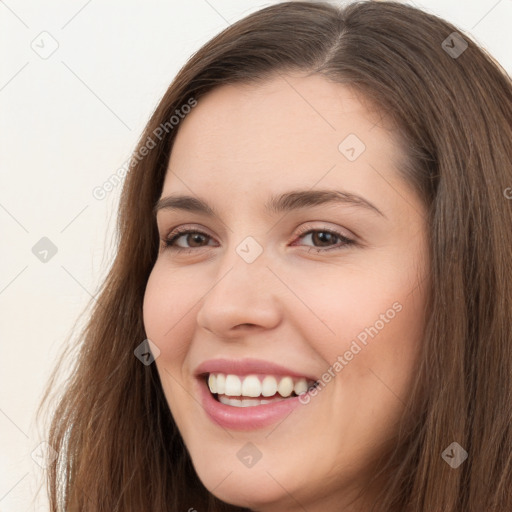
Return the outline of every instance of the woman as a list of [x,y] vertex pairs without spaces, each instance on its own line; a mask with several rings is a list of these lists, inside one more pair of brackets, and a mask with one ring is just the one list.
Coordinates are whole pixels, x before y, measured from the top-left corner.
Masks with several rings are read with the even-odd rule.
[[54,415],[48,443],[60,453],[49,473],[51,511],[277,510],[500,512],[512,510],[512,355],[511,332],[512,280],[512,201],[512,87],[508,75],[467,36],[447,22],[409,6],[388,2],[360,2],[337,8],[325,3],[289,2],[262,9],[227,28],[192,56],[171,84],[142,135],[125,182],[119,212],[119,248],[87,326],[73,375]]

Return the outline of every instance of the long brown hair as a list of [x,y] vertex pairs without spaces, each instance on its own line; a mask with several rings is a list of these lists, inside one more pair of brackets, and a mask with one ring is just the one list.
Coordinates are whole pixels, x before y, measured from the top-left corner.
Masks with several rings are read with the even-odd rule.
[[[505,71],[466,34],[438,17],[401,3],[364,1],[339,7],[317,2],[286,2],[265,8],[228,27],[194,54],[174,79],[148,123],[136,149],[136,155],[160,126],[168,124],[164,134],[144,157],[135,159],[126,177],[119,208],[116,257],[92,306],[88,323],[80,334],[76,362],[53,414],[47,441],[60,455],[47,471],[51,511],[114,511],[244,510],[218,501],[200,483],[163,394],[155,364],[144,366],[134,355],[134,350],[146,337],[142,319],[143,292],[158,252],[159,238],[152,209],[161,192],[172,145],[179,126],[171,128],[168,120],[185,104],[224,84],[261,82],[276,74],[292,70],[319,74],[330,80],[353,87],[395,121],[405,155],[398,172],[423,197],[428,213],[431,293],[419,367],[404,420],[380,473],[388,482],[373,510],[388,512],[512,512],[512,211],[512,83]],[[454,441],[467,451],[468,459],[454,470],[440,455]]]

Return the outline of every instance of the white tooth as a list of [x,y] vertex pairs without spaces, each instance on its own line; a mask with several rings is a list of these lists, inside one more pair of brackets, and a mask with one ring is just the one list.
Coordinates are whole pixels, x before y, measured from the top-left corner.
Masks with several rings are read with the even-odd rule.
[[225,392],[225,383],[226,379],[224,374],[220,373],[216,375],[216,392],[219,394],[224,394]]
[[241,391],[241,395],[251,397],[256,397],[260,396],[262,388],[260,381],[258,377],[254,375],[248,375],[243,381]]
[[307,382],[306,379],[302,378],[296,382],[294,386],[294,390],[295,394],[299,395],[306,392],[308,388]]
[[221,395],[218,397],[220,402],[226,405],[235,406],[240,406],[241,402],[240,400],[228,398],[228,397],[224,395]]
[[278,386],[278,390],[279,394],[283,397],[289,397],[291,394],[293,390],[294,386],[293,379],[290,377],[283,377],[280,381],[279,385]]
[[225,389],[224,393],[229,396],[241,396],[241,382],[238,376],[230,374],[226,376]]
[[261,403],[264,404],[277,402],[281,401],[286,400],[286,398],[278,397],[279,398],[275,398],[268,400],[260,400]]
[[223,404],[235,407],[251,407],[285,400],[287,398],[275,398],[271,400],[261,400],[252,398],[242,399],[234,398],[230,398],[225,395],[219,395],[218,400]]
[[216,378],[214,374],[210,374],[208,378],[208,385],[211,392],[213,394],[217,393]]
[[267,376],[263,379],[262,384],[262,392],[261,394],[266,397],[273,396],[277,391],[277,383],[276,379],[272,376]]
[[250,399],[242,399],[241,402],[241,406],[243,407],[247,407],[256,406],[260,405],[260,400],[252,398],[248,398]]

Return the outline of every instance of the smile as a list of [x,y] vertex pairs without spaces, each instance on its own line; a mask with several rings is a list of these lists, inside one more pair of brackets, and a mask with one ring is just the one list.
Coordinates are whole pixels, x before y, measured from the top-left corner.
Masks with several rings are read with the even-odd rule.
[[265,427],[285,419],[295,409],[301,406],[299,396],[306,394],[319,384],[318,379],[303,370],[288,368],[269,361],[248,358],[236,360],[220,358],[202,362],[194,371],[197,386],[196,391],[207,418],[225,429],[252,430]]
[[250,407],[267,404],[284,400],[290,397],[295,397],[306,392],[310,387],[314,385],[314,381],[309,381],[305,378],[294,378],[290,376],[284,376],[278,377],[271,375],[259,375],[253,374],[244,376],[240,376],[232,374],[214,373],[210,373],[207,378],[208,388],[218,401],[226,405],[236,407]]

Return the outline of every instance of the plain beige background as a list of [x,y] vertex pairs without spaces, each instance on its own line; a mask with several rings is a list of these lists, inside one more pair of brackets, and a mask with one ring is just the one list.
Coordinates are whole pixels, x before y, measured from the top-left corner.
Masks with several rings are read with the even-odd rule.
[[[228,0],[154,1],[150,2],[81,0],[44,2],[7,0],[0,3],[0,217],[2,244],[0,270],[0,512],[21,512],[46,509],[44,492],[35,497],[44,472],[37,462],[45,431],[35,423],[34,413],[47,378],[80,312],[98,287],[113,257],[112,237],[120,185],[98,200],[93,194],[128,159],[145,124],[171,80],[189,56],[216,33],[247,14],[273,2]],[[472,35],[512,74],[511,36],[512,0],[473,0],[462,3],[454,0],[427,0],[411,3],[448,19]]]

